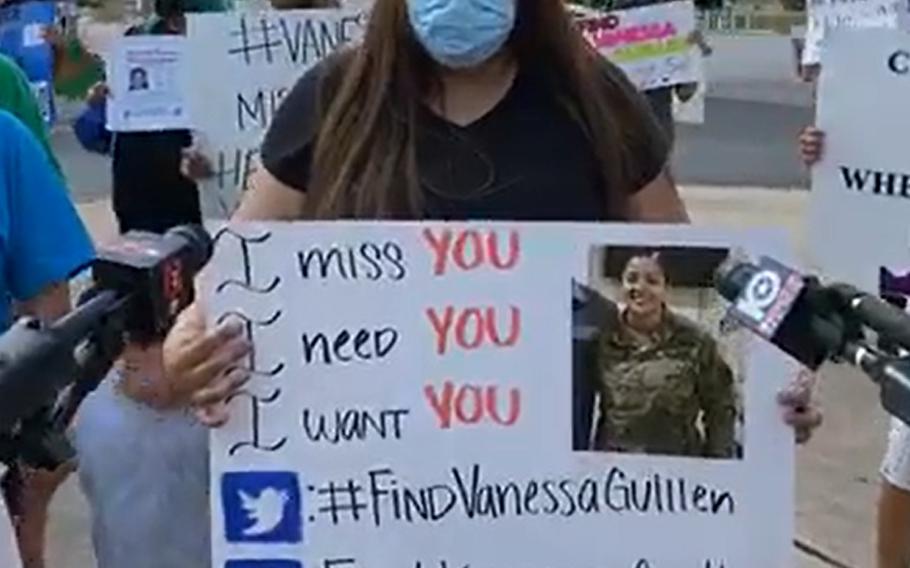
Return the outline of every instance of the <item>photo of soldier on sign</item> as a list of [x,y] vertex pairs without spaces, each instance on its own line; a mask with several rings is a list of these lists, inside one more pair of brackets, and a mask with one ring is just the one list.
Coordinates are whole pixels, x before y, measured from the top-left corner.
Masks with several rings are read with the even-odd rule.
[[687,247],[595,247],[591,254],[591,267],[588,284],[573,283],[573,450],[731,459],[742,459],[743,451],[742,375],[740,357],[732,336],[721,337],[722,306],[712,287],[714,269],[729,255],[726,249]]

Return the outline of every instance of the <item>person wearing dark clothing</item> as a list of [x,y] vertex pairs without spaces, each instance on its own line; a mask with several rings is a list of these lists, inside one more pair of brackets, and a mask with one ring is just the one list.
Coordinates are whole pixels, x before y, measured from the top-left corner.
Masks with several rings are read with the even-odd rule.
[[573,398],[573,451],[592,451],[592,433],[596,394],[592,373],[596,373],[598,348],[599,342],[605,330],[611,329],[619,323],[619,309],[617,305],[593,289],[573,280],[572,303],[572,313],[573,363],[572,370]]
[[[105,128],[105,109],[108,87],[99,83],[88,96],[88,108],[76,121],[75,132],[82,145],[90,151],[112,155],[113,207],[121,232],[140,230],[162,233],[177,225],[201,223],[202,219],[197,183],[183,174],[181,167],[185,152],[192,146],[193,138],[190,130],[173,130],[149,132],[130,132],[112,133]],[[191,6],[179,0],[159,0],[156,5],[156,16],[148,22],[129,29],[127,35],[149,35],[182,34],[185,28],[184,12],[209,10],[209,6]]]

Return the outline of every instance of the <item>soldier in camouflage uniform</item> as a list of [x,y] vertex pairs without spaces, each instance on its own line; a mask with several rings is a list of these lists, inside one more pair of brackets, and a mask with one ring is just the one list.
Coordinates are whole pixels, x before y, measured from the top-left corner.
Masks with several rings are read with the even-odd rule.
[[725,458],[735,456],[736,399],[733,372],[720,356],[716,342],[695,324],[666,308],[667,278],[657,255],[642,255],[631,258],[624,269],[622,277],[625,305],[618,325],[600,335],[596,376],[593,380],[599,397],[600,415],[593,448],[603,451],[629,452]]

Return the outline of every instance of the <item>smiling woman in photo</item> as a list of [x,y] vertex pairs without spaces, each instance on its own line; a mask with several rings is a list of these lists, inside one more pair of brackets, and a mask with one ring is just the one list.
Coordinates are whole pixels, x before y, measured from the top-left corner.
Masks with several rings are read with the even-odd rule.
[[667,274],[658,252],[639,252],[630,257],[621,273],[622,307],[618,324],[603,334],[598,348],[594,388],[599,400],[599,417],[592,441],[593,450],[603,451],[727,458],[737,457],[735,434],[737,411],[734,374],[721,357],[716,341],[692,322],[667,307],[668,283]]

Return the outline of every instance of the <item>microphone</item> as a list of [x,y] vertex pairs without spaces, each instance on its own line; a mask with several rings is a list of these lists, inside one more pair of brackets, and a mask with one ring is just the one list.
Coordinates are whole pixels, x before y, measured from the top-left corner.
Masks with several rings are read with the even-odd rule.
[[831,289],[847,304],[856,317],[881,337],[885,338],[906,350],[910,350],[910,316],[904,311],[887,301],[862,291],[850,285],[839,283],[831,285]]
[[212,256],[213,244],[211,237],[201,225],[184,225],[176,227],[163,234],[135,231],[101,249],[92,269],[95,291],[111,291],[127,303],[125,327],[131,338],[142,342],[164,337],[181,310],[193,301],[194,278]]
[[99,249],[97,257],[91,264],[94,284],[82,297],[77,308],[47,327],[35,318],[22,318],[0,337],[0,460],[9,462],[11,457],[20,457],[40,467],[52,467],[66,460],[71,449],[54,436],[64,431],[82,400],[97,387],[121,352],[126,341],[146,343],[165,337],[178,314],[194,300],[194,277],[212,256],[213,241],[201,226],[181,226],[162,235],[138,231],[128,233],[109,245]]
[[[890,303],[847,284],[839,283],[822,286],[816,278],[801,276],[793,270],[765,256],[758,264],[728,261],[716,271],[716,288],[724,298],[731,302],[730,315],[743,324],[776,345],[812,370],[816,369],[827,359],[849,362],[862,370],[879,385],[881,405],[890,414],[910,425],[910,355],[910,316]],[[864,338],[866,328],[878,333],[879,344],[897,345],[906,352],[902,356],[869,345]]]
[[715,286],[720,295],[731,303],[730,315],[750,330],[772,343],[810,369],[815,370],[827,359],[841,350],[849,331],[847,324],[840,315],[838,297],[822,287],[816,279],[804,277],[795,271],[769,257],[762,257],[758,264],[729,260],[718,267],[715,276]]

